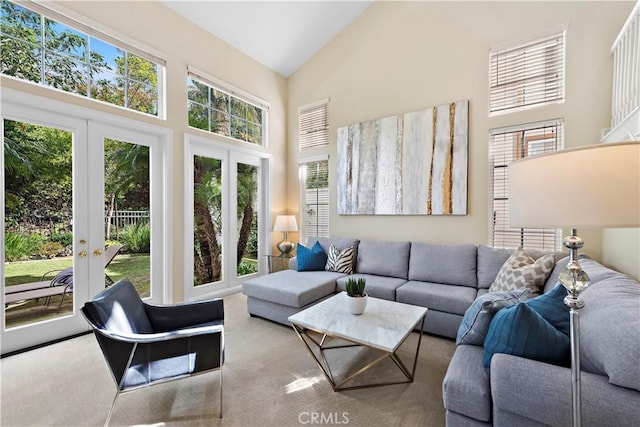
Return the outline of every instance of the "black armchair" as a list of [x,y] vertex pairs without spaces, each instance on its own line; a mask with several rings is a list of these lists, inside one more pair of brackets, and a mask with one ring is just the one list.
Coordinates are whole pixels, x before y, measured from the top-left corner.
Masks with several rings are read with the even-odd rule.
[[224,307],[221,299],[162,306],[144,303],[129,280],[123,279],[99,293],[92,301],[85,303],[81,311],[94,332],[117,387],[117,391],[105,422],[105,427],[109,422],[119,394],[158,383],[219,369],[220,393],[220,418],[222,418],[222,368],[224,360]]

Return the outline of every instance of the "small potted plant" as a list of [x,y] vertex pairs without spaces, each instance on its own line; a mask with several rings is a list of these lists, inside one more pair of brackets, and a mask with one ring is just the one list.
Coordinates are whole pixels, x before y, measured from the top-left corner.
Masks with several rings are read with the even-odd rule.
[[349,278],[346,283],[347,302],[350,312],[357,315],[362,314],[366,308],[367,300],[367,294],[365,293],[366,279],[362,278]]

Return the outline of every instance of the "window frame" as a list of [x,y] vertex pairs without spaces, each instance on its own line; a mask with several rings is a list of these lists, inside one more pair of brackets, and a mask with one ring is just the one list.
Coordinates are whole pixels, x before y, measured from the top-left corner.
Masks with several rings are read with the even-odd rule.
[[[15,79],[21,82],[87,99],[131,112],[166,120],[166,90],[165,73],[166,61],[164,55],[131,39],[86,18],[57,4],[52,7],[40,3],[10,0],[5,0],[13,4],[37,14],[41,17],[41,28],[43,28],[45,19],[61,24],[87,37],[87,44],[84,51],[90,52],[91,38],[98,39],[103,42],[123,51],[128,55],[132,54],[156,64],[156,114],[141,111],[127,107],[128,100],[125,93],[124,106],[98,99],[91,96],[91,83],[87,81],[87,95],[62,89],[49,85],[44,78],[45,50],[40,53],[40,60],[37,64],[40,68],[40,81],[34,81],[2,73],[3,78]],[[127,87],[131,81],[139,83],[138,80],[123,75]],[[45,36],[41,34],[41,45],[45,44]],[[19,41],[23,40],[7,34],[7,36]],[[88,64],[90,60],[86,58],[82,65]]]
[[[195,103],[202,107],[207,108],[208,122],[208,129],[193,126],[189,123],[189,128],[195,129],[233,141],[237,141],[248,144],[252,147],[259,147],[268,148],[268,136],[269,128],[268,126],[270,106],[268,102],[259,98],[232,85],[215,78],[193,67],[189,66],[186,78],[187,80],[187,121],[190,123],[190,103]],[[261,126],[261,144],[233,137],[231,127],[233,118],[244,120],[247,125],[252,124]],[[246,116],[242,118],[233,115],[231,104],[234,99],[248,105],[258,108],[262,111],[261,123],[251,122]],[[209,88],[209,92],[206,106],[189,98],[189,94],[188,81],[191,79]],[[211,130],[211,115],[214,110],[229,116],[228,135],[221,133],[215,132]],[[227,111],[223,111],[215,108],[210,95],[212,90],[222,93],[229,97],[227,102],[228,106]]]
[[[329,237],[330,231],[330,200],[329,193],[330,189],[329,182],[329,155],[324,155],[310,158],[300,159],[298,168],[299,170],[300,194],[300,222],[299,241],[306,242],[309,237]],[[308,192],[311,188],[307,187],[307,168],[309,164],[317,163],[326,162],[326,173],[327,179],[326,194],[319,194],[320,187],[316,187],[316,203],[308,203]],[[323,219],[319,214],[314,225],[306,225],[307,214],[310,205],[315,206],[316,212],[320,212],[320,206],[327,206],[321,211],[326,211],[324,221],[326,225],[321,224]],[[308,228],[315,228],[315,233],[307,233]],[[321,203],[320,200],[326,200],[326,203]],[[326,228],[326,231],[321,231],[322,228]]]
[[[561,150],[564,144],[564,121],[560,118],[544,121],[491,129],[489,133],[488,176],[489,183],[488,202],[488,245],[492,247],[509,247],[508,242],[516,241],[519,232],[519,245],[532,249],[559,251],[562,249],[562,229],[526,228],[509,227],[508,212],[508,166],[511,162],[528,156]],[[554,149],[540,148],[530,146],[538,142],[549,141],[553,133],[552,129],[556,129],[553,138]],[[515,137],[515,141],[499,141],[499,137],[511,134]],[[496,154],[496,145],[501,145],[500,152]],[[504,157],[502,162],[495,161],[500,155]],[[499,183],[496,177],[497,173],[499,177]],[[507,161],[506,156],[512,157]],[[496,227],[497,222],[501,224]]]

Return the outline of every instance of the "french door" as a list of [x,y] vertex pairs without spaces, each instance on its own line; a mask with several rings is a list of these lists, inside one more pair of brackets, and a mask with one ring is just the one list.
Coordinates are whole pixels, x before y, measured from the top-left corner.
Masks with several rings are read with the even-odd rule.
[[234,146],[191,135],[185,135],[185,241],[184,245],[185,291],[185,300],[193,300],[212,295],[237,291],[242,281],[266,271],[265,249],[269,243],[267,233],[270,220],[267,214],[268,199],[268,156],[264,153],[238,149]]
[[[0,158],[4,170],[0,190],[5,207],[0,216],[2,244],[0,249],[3,261],[0,270],[2,293],[1,350],[3,354],[55,340],[88,330],[88,325],[79,312],[82,304],[114,281],[126,276],[132,279],[142,298],[164,303],[167,272],[163,258],[167,256],[165,240],[167,198],[163,190],[167,140],[162,138],[162,132],[142,132],[121,119],[114,121],[102,114],[23,94],[8,92],[2,97],[2,127],[3,145]],[[114,206],[136,213],[136,218],[124,217]]]

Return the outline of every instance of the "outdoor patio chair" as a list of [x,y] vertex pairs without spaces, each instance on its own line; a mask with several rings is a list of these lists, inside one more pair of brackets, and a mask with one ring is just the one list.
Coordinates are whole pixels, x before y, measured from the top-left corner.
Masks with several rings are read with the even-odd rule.
[[106,419],[105,426],[109,424],[118,396],[123,393],[159,383],[182,378],[209,371],[219,369],[220,395],[219,417],[222,418],[222,368],[224,360],[224,309],[223,300],[217,299],[171,305],[151,305],[142,301],[132,283],[127,279],[123,279],[99,293],[93,300],[85,303],[82,309],[82,313],[92,328],[117,387],[116,394]]
[[[58,308],[58,312],[59,312],[63,304],[65,296],[69,293],[73,291],[73,267],[69,267],[61,270],[53,270],[49,271],[42,276],[43,279],[49,274],[56,272],[57,273],[50,283],[50,287],[59,286],[65,286]],[[110,264],[122,248],[122,245],[111,245],[106,248],[104,254],[105,282],[105,287],[112,285],[113,281],[106,272],[106,269]],[[51,296],[48,296],[45,305],[49,304]]]
[[[73,291],[73,269],[70,267],[65,269],[50,270],[43,274],[39,282],[26,283],[5,287],[5,305],[33,299],[45,298],[45,305],[49,305],[51,297],[61,295],[62,297],[58,309],[59,313],[66,295]],[[111,245],[105,249],[104,255],[105,269],[108,267],[122,248],[122,245]],[[114,283],[105,271],[105,286],[109,286]],[[48,278],[52,273],[57,273],[53,278]]]

